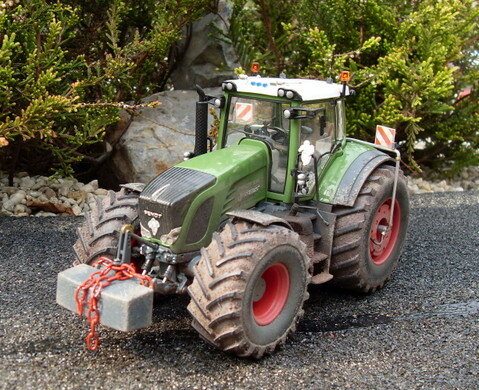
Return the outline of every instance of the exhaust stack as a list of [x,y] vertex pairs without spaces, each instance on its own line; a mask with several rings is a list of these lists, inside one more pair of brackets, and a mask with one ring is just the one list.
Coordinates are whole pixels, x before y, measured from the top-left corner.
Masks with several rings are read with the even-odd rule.
[[195,137],[194,156],[196,156],[207,153],[208,147],[208,98],[204,91],[200,86],[196,85],[196,89],[198,93],[199,97],[199,101],[196,102],[196,110],[195,133]]

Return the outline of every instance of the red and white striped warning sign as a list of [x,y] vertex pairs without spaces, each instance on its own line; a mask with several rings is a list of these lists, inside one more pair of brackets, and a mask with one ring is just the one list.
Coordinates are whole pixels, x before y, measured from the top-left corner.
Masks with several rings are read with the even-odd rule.
[[376,125],[375,145],[379,145],[392,149],[394,149],[394,143],[396,132],[397,131],[393,128],[388,127],[380,125]]
[[251,123],[253,120],[253,104],[251,103],[245,103],[239,102],[235,104],[235,117],[236,121],[241,121],[247,123]]

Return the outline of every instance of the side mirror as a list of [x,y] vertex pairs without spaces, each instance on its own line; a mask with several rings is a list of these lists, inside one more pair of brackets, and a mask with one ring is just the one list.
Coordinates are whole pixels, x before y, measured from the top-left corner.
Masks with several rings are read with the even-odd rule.
[[283,117],[286,119],[313,119],[318,113],[322,112],[324,117],[325,108],[321,107],[316,109],[311,109],[303,107],[295,107],[293,108],[289,108],[284,110],[283,113]]

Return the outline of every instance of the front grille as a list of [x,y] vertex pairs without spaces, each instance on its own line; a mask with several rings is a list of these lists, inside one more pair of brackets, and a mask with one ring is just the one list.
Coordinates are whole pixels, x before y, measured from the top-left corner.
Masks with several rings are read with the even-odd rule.
[[181,226],[184,217],[191,203],[200,192],[214,184],[216,178],[212,175],[203,172],[181,167],[172,167],[158,176],[149,183],[147,185],[141,194],[139,200],[140,216],[140,220],[142,227],[142,234],[159,239],[161,235],[166,234],[172,229]]

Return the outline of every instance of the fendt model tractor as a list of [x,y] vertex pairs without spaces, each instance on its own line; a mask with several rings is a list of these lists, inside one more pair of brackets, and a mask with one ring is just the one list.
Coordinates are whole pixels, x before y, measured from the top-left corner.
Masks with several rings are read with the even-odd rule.
[[[164,171],[147,184],[131,183],[99,200],[79,229],[74,266],[58,274],[57,303],[87,318],[91,328],[85,340],[89,349],[95,350],[100,342],[95,328],[99,323],[123,332],[151,326],[154,294],[189,294],[188,310],[192,318],[192,325],[203,339],[217,348],[240,356],[259,358],[284,343],[288,335],[294,332],[308,296],[308,285],[325,283],[360,292],[372,292],[384,285],[396,267],[404,243],[408,223],[409,203],[405,180],[400,168],[400,155],[397,150],[346,137],[345,98],[353,93],[344,79],[342,85],[329,81],[262,77],[256,75],[225,81],[222,85],[223,95],[215,97],[206,95],[198,86],[199,100],[196,104],[195,146],[193,152],[185,153],[184,161]],[[212,139],[208,133],[209,104],[221,109],[217,138]]]

